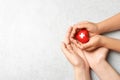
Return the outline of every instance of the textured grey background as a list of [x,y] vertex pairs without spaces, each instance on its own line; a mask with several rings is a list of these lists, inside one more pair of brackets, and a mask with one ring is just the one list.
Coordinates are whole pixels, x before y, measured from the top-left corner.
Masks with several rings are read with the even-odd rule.
[[[68,62],[61,51],[60,46],[61,42],[63,39],[67,29],[69,26],[81,21],[86,20],[97,22],[101,21],[119,12],[120,10],[120,0],[0,0],[0,80],[74,80],[73,69],[71,65]],[[112,66],[119,72],[120,72],[120,54],[119,54],[115,52],[111,52],[108,59]],[[108,34],[106,35],[108,36],[120,39],[120,31]],[[98,80],[98,78],[92,72],[94,80]]]

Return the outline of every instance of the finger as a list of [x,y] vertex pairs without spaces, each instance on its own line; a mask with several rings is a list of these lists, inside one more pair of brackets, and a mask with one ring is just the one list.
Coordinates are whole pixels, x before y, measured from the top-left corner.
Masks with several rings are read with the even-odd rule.
[[77,44],[75,45],[81,49],[81,45],[82,43],[76,40]]
[[71,56],[71,55],[67,48],[65,43],[63,41],[61,47],[61,48],[65,56],[69,59]]
[[85,29],[88,29],[89,28],[87,24],[83,23],[85,24],[79,24],[75,26],[79,29],[87,28]]
[[92,37],[96,35],[95,33],[89,32],[89,37]]
[[77,50],[80,49],[76,46],[74,45],[76,44],[71,43],[71,45],[73,49],[74,55],[79,56],[79,52],[80,53],[82,52]]
[[72,43],[77,44],[78,44],[78,41],[72,38],[70,39]]
[[66,46],[68,50],[70,53],[74,53],[73,50],[73,46],[72,48],[71,44],[69,44]]
[[79,52],[82,53],[82,52],[81,48],[80,50],[78,46],[73,43],[71,43],[72,46],[74,51],[77,53]]
[[77,27],[73,27],[71,34],[70,41],[74,43],[79,46],[80,46],[81,43],[79,42],[75,39],[75,35],[77,30]]
[[78,41],[73,39],[73,40],[70,41],[75,44],[77,47],[81,48],[81,45],[82,43]]
[[78,27],[74,26],[71,32],[70,38],[74,38],[77,30],[77,28]]
[[72,46],[72,42],[71,44],[67,45],[67,48],[70,53],[74,55],[74,54],[78,54],[77,53],[74,49],[76,47]]
[[84,22],[79,22],[79,23],[72,25],[78,28],[76,29],[81,29],[85,28],[88,29],[89,28],[88,23],[91,23],[88,21],[82,21]]
[[[73,28],[71,32],[70,40],[74,41],[72,42],[77,42],[73,39],[75,39],[75,35],[80,29],[84,27],[85,28],[84,26],[80,26],[80,23],[82,25],[88,23],[88,21],[86,21],[73,25]],[[78,31],[77,32],[77,30],[78,30]]]
[[76,38],[70,38],[70,41],[75,43],[78,44],[76,43],[83,44],[76,39]]
[[66,35],[65,38],[65,43],[68,44],[70,43],[70,39],[69,39],[71,31],[72,31],[72,27],[70,27],[70,29],[69,27]]
[[86,43],[81,45],[81,49],[87,49],[93,46],[94,45],[90,42],[88,42]]
[[95,47],[89,47],[91,48],[87,48],[86,51],[92,51],[96,49]]
[[82,21],[84,22],[79,22],[79,23],[72,25],[75,26],[77,28],[81,29],[83,28],[78,26],[83,25],[90,23],[87,21]]
[[78,48],[75,44],[71,43],[72,46],[74,51],[76,52],[76,55],[81,56],[79,57],[84,58],[84,55],[82,50]]

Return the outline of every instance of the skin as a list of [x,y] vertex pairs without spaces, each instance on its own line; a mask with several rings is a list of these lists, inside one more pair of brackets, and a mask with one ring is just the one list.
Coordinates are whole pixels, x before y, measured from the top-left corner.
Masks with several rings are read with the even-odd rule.
[[[89,70],[89,66],[90,67],[94,70],[101,80],[120,80],[120,77],[118,73],[108,64],[106,60],[105,61],[108,51],[108,49],[103,47],[97,49],[91,52],[85,51],[86,50],[82,50],[76,45],[72,43],[74,42],[70,41],[70,37],[72,29],[73,28],[69,28],[69,29],[65,38],[64,42],[63,42],[61,47],[63,52],[70,63],[73,65],[75,73],[75,79],[78,80],[90,80]],[[109,76],[108,74],[109,72]]]
[[97,25],[99,29],[99,33],[104,33],[113,31],[118,30],[120,29],[120,13],[117,14],[109,18],[104,20],[104,21],[97,23]]
[[84,53],[89,64],[93,71],[97,74],[100,79],[101,80],[120,80],[120,76],[119,75],[111,66],[106,60],[107,52],[108,54],[108,49],[103,47],[96,49],[95,51],[91,52],[84,51]]
[[61,48],[64,54],[68,60],[72,65],[74,69],[75,75],[75,80],[90,80],[90,75],[89,71],[90,73],[89,69],[90,71],[89,65],[85,57],[85,56],[81,50],[77,48],[74,44],[70,43],[69,42],[70,33],[69,35],[70,32],[71,34],[72,28],[69,28],[64,41],[62,44]]
[[[62,50],[66,57],[72,65],[74,68],[75,76],[75,80],[91,80],[90,77],[89,69],[88,64],[90,65],[91,69],[93,69],[93,71],[97,74],[100,79],[101,80],[120,80],[120,77],[118,73],[109,65],[105,59],[108,51],[109,50],[103,47],[100,48],[93,52],[88,52],[84,51],[82,52],[78,47],[73,44],[71,44],[71,47],[75,47],[70,49],[72,50],[70,50],[66,47],[69,46],[64,43],[62,43]],[[79,54],[83,54],[84,53],[86,57],[82,58]],[[84,58],[86,58],[88,62],[86,66],[86,62],[85,62],[86,60],[84,62]]]
[[[112,31],[119,30],[120,28],[120,13],[116,15],[111,17],[112,18],[109,18],[101,22],[97,23],[88,22],[88,21],[83,22],[76,24],[71,27],[73,27],[73,31],[72,29],[70,40],[76,44],[80,48],[84,50],[91,51],[102,46],[116,51],[120,52],[120,46],[116,44],[120,44],[120,40],[118,39],[111,38],[100,35],[98,34],[103,34],[103,33]],[[89,31],[90,35],[90,41],[84,44],[81,43],[76,40],[75,40],[74,36],[77,30],[81,29],[84,28],[85,28]]]
[[[68,60],[72,65],[74,69],[75,76],[75,80],[91,80],[90,77],[89,68],[88,64],[85,59],[86,58],[82,58],[82,56],[79,56],[80,53],[84,54],[79,50],[77,51],[73,50],[73,45],[74,46],[73,44],[69,45],[67,45],[64,43],[62,43],[62,47],[61,47],[64,54]],[[66,47],[68,47],[71,46],[72,48],[70,49]],[[77,53],[78,51],[79,53],[79,54]],[[74,48],[75,50],[75,47]]]

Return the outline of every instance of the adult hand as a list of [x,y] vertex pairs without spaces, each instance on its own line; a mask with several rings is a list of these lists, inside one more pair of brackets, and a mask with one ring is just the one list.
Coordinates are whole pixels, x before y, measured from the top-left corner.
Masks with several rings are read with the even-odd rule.
[[120,80],[120,76],[119,73],[118,73],[113,69],[115,68],[111,68],[113,67],[105,60],[108,52],[108,49],[104,47],[102,47],[95,50],[96,51],[88,52],[84,51],[85,55],[90,66],[93,70],[98,76],[100,79],[101,80]]
[[[85,66],[85,62],[83,58],[80,56],[78,54],[74,49],[73,51],[73,44],[70,44],[66,45],[63,41],[61,48],[64,54],[68,60],[73,66],[75,68],[77,68]],[[82,51],[78,52],[81,53],[81,52]]]
[[97,67],[95,66],[101,62],[101,61],[105,60],[108,52],[108,49],[104,47],[101,47],[95,50],[90,52],[84,51],[84,53],[89,64],[91,68]]
[[[72,30],[72,27],[70,27],[67,32],[66,37],[65,35],[65,40],[62,44],[62,50],[65,55],[69,61],[74,67],[78,67],[83,66],[89,67],[89,66],[84,54],[83,54],[82,50],[78,49],[74,44],[70,42],[69,37],[70,39],[70,34]],[[64,44],[64,42],[65,42],[65,43]]]

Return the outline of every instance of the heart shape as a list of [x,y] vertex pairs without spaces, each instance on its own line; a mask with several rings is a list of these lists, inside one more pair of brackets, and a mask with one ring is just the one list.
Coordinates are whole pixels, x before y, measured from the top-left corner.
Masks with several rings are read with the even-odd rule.
[[76,39],[82,43],[87,43],[89,40],[89,34],[88,30],[84,29],[79,30],[76,34],[75,37],[75,39]]

